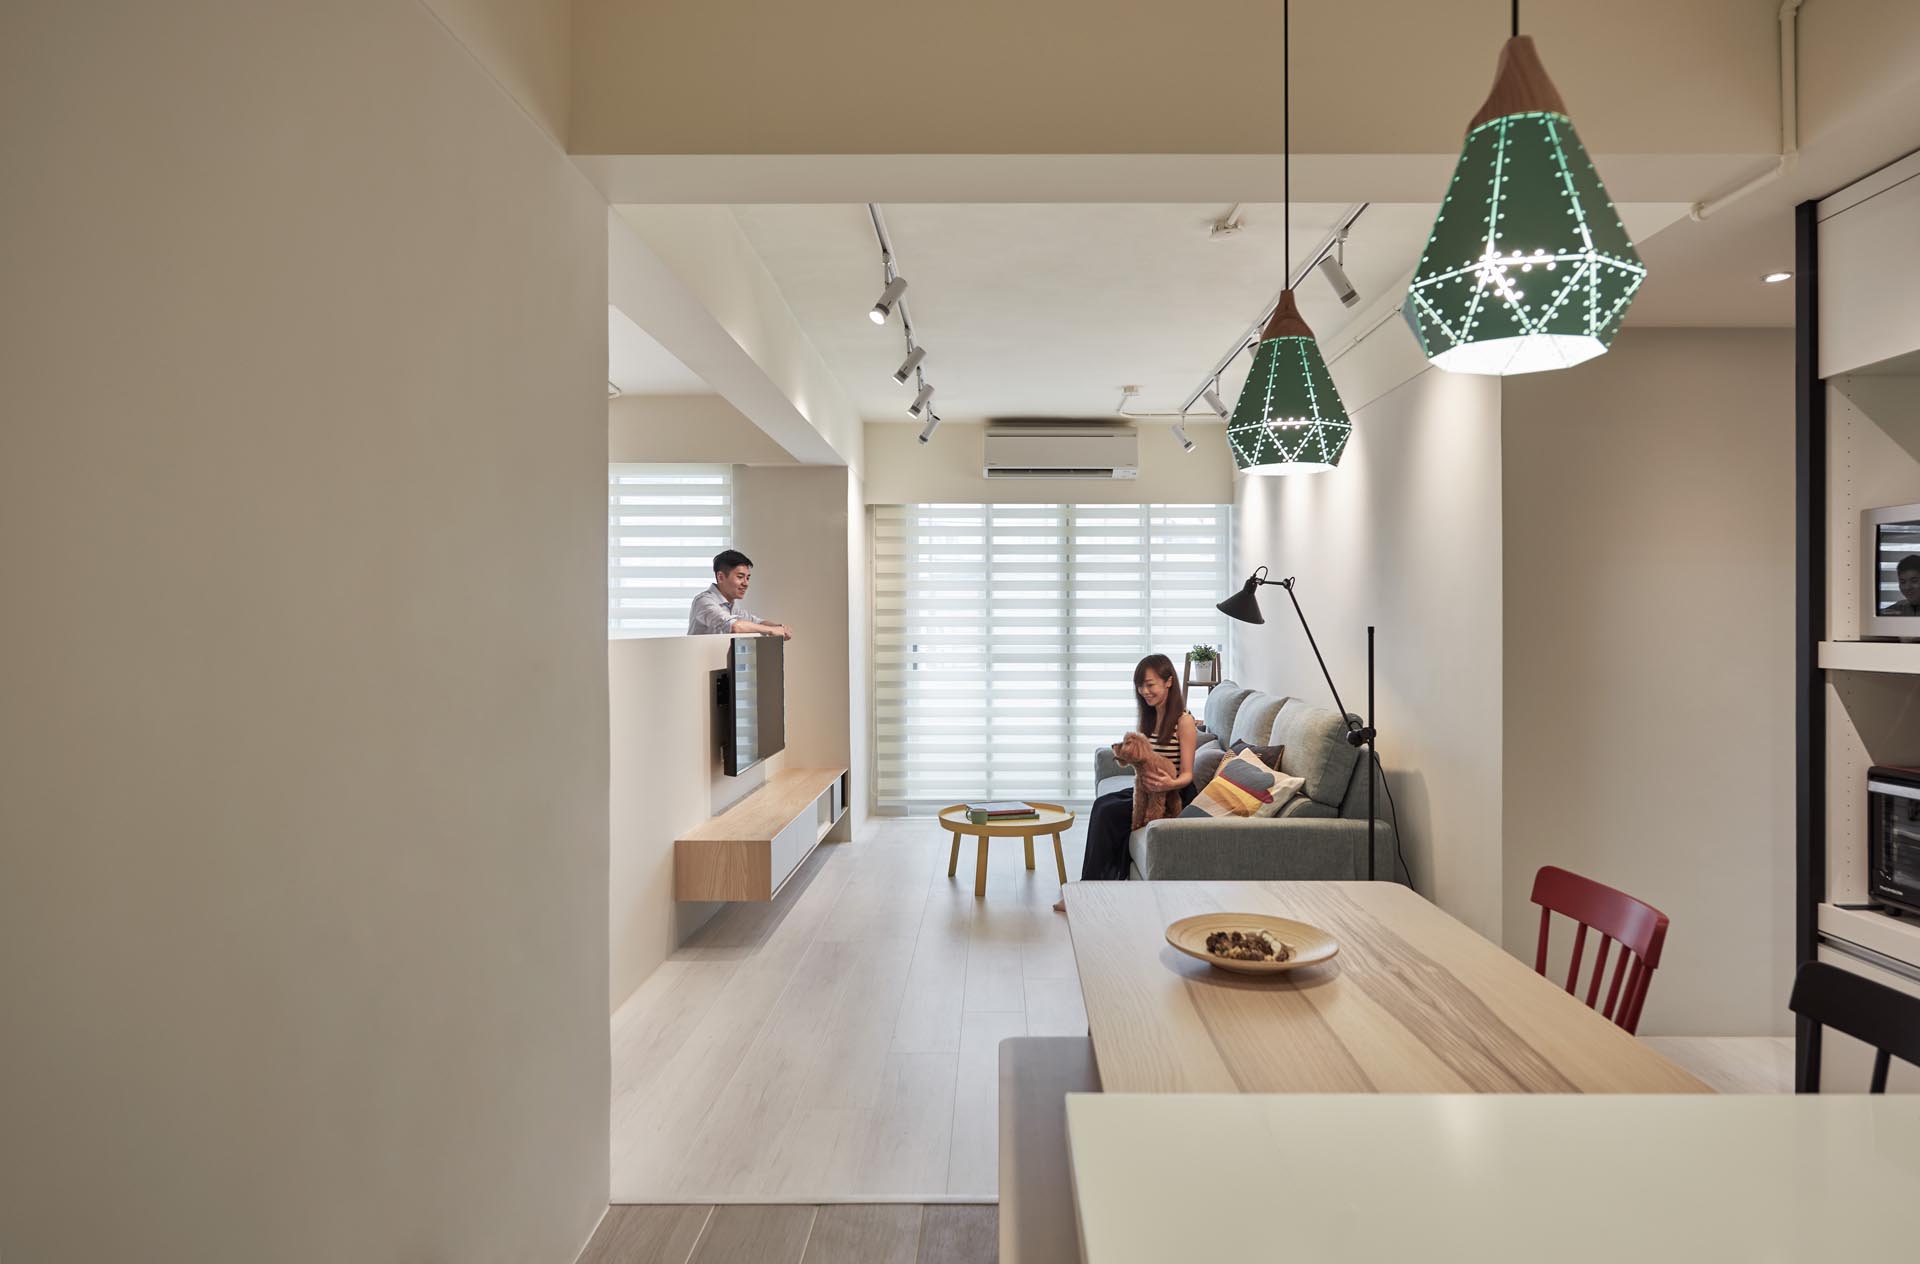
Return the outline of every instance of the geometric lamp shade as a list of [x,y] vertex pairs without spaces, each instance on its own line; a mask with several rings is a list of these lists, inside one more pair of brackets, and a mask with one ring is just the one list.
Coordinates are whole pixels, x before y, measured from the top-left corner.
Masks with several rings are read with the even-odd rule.
[[1520,35],[1504,47],[1493,91],[1471,124],[1451,183],[1401,310],[1429,360],[1444,371],[1508,375],[1569,367],[1606,352],[1647,272],[1528,37]]
[[1312,332],[1298,313],[1292,290],[1284,291],[1256,349],[1252,367],[1227,426],[1227,439],[1237,469],[1248,474],[1283,474],[1326,471],[1336,467],[1353,428]]

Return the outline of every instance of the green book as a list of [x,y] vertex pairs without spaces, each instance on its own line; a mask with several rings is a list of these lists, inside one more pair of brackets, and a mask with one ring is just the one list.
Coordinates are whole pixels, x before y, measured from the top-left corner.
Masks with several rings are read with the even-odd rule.
[[971,809],[966,813],[970,823],[980,825],[991,823],[1005,823],[1029,821],[1037,821],[1040,814],[1036,811],[1014,814],[993,814],[977,809]]

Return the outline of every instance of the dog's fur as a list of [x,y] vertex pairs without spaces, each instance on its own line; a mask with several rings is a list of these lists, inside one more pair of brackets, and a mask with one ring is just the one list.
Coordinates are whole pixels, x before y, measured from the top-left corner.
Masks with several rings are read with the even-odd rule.
[[1169,759],[1153,751],[1146,734],[1133,731],[1112,748],[1119,763],[1136,768],[1136,779],[1132,799],[1132,830],[1138,830],[1151,821],[1179,816],[1185,806],[1179,789],[1165,791],[1146,791],[1139,778],[1151,770],[1165,777],[1177,776],[1177,770]]

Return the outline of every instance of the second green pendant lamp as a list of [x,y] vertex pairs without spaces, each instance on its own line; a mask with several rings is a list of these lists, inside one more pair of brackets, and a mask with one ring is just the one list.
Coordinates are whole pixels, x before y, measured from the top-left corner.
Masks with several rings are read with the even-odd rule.
[[1519,34],[1518,0],[1513,1],[1513,35],[1502,50],[1492,91],[1474,119],[1402,310],[1431,363],[1444,370],[1474,374],[1509,375],[1570,367],[1606,352],[1646,271],[1529,38]]
[[1289,104],[1291,81],[1288,44],[1289,6],[1283,2],[1283,245],[1284,288],[1256,346],[1253,364],[1227,426],[1227,440],[1237,469],[1248,474],[1281,474],[1322,472],[1336,467],[1353,428],[1314,335],[1298,312],[1293,293],[1290,248],[1290,165]]

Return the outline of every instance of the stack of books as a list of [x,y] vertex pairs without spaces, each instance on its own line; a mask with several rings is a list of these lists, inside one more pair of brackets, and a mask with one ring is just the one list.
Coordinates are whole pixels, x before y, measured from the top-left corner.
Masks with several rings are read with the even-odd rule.
[[1013,801],[982,802],[966,804],[966,814],[970,823],[978,825],[1010,823],[1039,820],[1039,813],[1029,803]]

